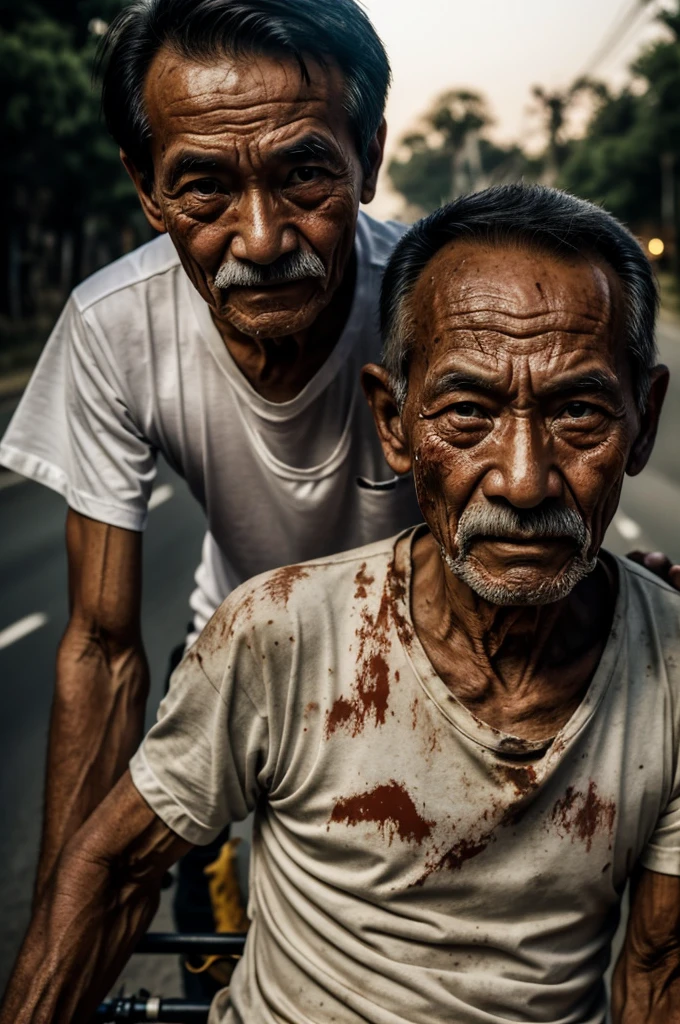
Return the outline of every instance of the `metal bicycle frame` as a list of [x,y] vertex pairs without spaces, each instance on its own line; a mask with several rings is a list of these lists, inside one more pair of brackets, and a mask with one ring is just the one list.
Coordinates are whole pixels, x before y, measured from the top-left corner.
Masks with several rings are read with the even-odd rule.
[[[196,1003],[179,999],[164,999],[142,991],[134,996],[121,996],[108,1000],[100,1005],[93,1020],[102,1024],[118,1024],[124,1022],[158,1021],[167,1024],[206,1024],[210,1007],[210,1003]],[[200,934],[148,933],[142,937],[134,953],[157,954],[169,954],[238,956],[242,954],[246,938],[246,934]]]

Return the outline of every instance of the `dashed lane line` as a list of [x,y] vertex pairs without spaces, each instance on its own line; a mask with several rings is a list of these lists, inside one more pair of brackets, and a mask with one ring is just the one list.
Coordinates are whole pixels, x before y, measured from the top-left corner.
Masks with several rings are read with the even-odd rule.
[[0,631],[0,650],[5,648],[18,641],[46,624],[48,620],[48,615],[38,612],[29,615]]
[[642,533],[641,526],[620,510],[615,514],[613,522],[615,527],[623,539],[630,542],[638,540]]
[[173,485],[167,484],[163,484],[154,489],[149,500],[148,507],[150,511],[153,510],[172,498],[174,493]]

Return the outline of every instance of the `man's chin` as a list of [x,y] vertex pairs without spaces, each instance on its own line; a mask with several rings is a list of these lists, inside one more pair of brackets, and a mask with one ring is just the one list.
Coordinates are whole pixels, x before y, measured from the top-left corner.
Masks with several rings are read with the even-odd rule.
[[452,559],[447,556],[446,562],[450,570],[480,597],[491,604],[501,606],[535,606],[553,603],[565,598],[595,567],[596,559],[589,561],[579,557],[571,560],[559,572],[552,574],[536,572],[534,568],[523,570],[518,568],[501,575],[492,574],[473,559]]
[[326,303],[321,296],[314,296],[311,301],[294,307],[272,304],[259,304],[254,307],[249,304],[228,301],[219,312],[219,318],[225,320],[241,333],[250,337],[274,338],[287,336],[304,331],[310,328]]

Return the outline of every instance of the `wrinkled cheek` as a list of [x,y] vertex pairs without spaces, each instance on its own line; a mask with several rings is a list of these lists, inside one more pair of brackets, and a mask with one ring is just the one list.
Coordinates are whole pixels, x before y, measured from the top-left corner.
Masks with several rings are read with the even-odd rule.
[[168,218],[168,230],[180,258],[183,267],[191,282],[208,304],[214,307],[219,301],[219,292],[213,292],[208,282],[219,267],[221,260],[221,253],[219,240],[209,235],[202,235],[193,222],[189,226],[182,224],[183,217],[172,219]]
[[343,275],[354,245],[358,207],[358,202],[352,190],[348,189],[327,198],[308,221],[306,234],[309,242],[323,261],[327,269],[329,287],[336,286]]
[[451,486],[456,472],[452,465],[451,451],[447,445],[439,439],[433,438],[421,444],[414,450],[413,471],[418,501],[423,517],[434,536],[442,543],[446,540],[451,528],[449,509],[455,504]]
[[579,495],[590,497],[590,501],[581,499],[579,503],[585,511],[592,537],[592,551],[599,549],[604,539],[605,534],[618,506],[625,472],[626,458],[625,450],[619,450],[618,445],[615,453],[609,452],[607,458],[584,459],[581,467],[572,478],[573,486],[578,499]]

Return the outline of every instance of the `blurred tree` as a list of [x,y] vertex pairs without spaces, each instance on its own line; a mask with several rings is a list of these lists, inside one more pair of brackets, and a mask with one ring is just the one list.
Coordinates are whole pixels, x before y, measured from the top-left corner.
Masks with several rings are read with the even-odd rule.
[[97,34],[125,4],[125,0],[27,0],[20,4],[0,0],[0,89],[6,98],[0,118],[0,211],[2,239],[0,254],[0,313],[16,319],[33,315],[52,292],[55,306],[61,303],[64,293],[96,265],[118,255],[144,233],[134,191],[120,165],[117,149],[100,120],[98,94],[91,81]]
[[606,86],[584,77],[578,79],[566,90],[549,92],[539,85],[532,86],[533,98],[538,101],[540,114],[544,123],[544,129],[547,140],[547,146],[544,162],[544,176],[551,184],[555,183],[560,169],[569,152],[569,143],[566,137],[567,118],[573,104],[583,93],[589,93],[597,99],[601,100],[606,92]]
[[527,161],[518,147],[504,148],[493,143],[482,133],[493,123],[485,101],[480,94],[466,90],[454,90],[442,94],[414,131],[404,136],[401,141],[401,154],[391,160],[387,170],[393,187],[402,194],[414,212],[427,212],[465,192],[481,188],[495,180],[505,180],[508,176],[519,177],[527,167]]
[[635,229],[641,230],[647,225],[662,235],[677,259],[677,240],[680,230],[678,215],[678,179],[680,175],[680,3],[676,3],[675,9],[663,11],[658,17],[668,30],[668,38],[655,42],[644,51],[631,67],[636,83],[614,95],[603,88],[584,138],[571,144],[569,154],[561,169],[559,184],[572,191],[603,204]]

